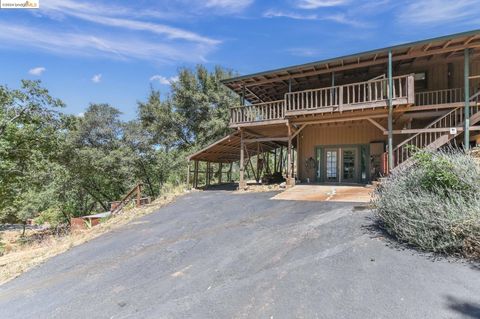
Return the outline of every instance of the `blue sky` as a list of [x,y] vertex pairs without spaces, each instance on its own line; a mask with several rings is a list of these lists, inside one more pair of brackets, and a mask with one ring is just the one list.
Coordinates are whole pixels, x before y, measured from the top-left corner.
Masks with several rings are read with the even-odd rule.
[[40,0],[40,9],[0,9],[0,83],[17,88],[21,79],[40,79],[55,97],[59,97],[67,103],[66,113],[81,114],[90,103],[109,103],[121,110],[126,120],[135,116],[137,101],[145,100],[151,84],[165,94],[169,93],[169,81],[174,81],[178,67],[190,67],[202,62],[209,68],[220,65],[245,74],[333,57],[386,46],[475,29],[480,25],[479,0],[396,0],[279,0],[275,1],[247,0],[138,0],[134,1],[76,0]]

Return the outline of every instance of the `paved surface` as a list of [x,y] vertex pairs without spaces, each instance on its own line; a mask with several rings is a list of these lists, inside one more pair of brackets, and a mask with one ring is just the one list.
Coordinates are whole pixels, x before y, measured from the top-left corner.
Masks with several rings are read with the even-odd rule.
[[480,269],[472,265],[443,261],[433,261],[413,251],[387,247],[386,241],[368,227],[371,223],[368,211],[352,209],[352,203],[283,201],[269,200],[275,193],[232,194],[220,191],[207,191],[190,194],[158,212],[142,218],[123,228],[105,235],[56,257],[39,267],[0,287],[0,318],[283,318],[480,318]]
[[316,201],[352,202],[359,202],[366,203],[370,202],[371,196],[374,189],[370,186],[366,186],[356,185],[352,186],[340,185],[326,185],[304,184],[300,184],[288,189],[285,191],[280,193],[274,197],[274,199],[287,200]]

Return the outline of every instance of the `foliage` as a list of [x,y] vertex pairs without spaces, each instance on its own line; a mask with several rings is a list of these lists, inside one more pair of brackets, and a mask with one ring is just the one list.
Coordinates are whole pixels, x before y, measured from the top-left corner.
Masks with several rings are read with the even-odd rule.
[[480,187],[480,168],[471,156],[460,151],[447,150],[435,152],[423,150],[417,151],[413,158],[413,164],[398,168],[375,190],[374,205],[377,214],[387,232],[404,242],[411,244],[424,250],[442,253],[455,254],[463,254],[469,256],[480,256],[480,195],[478,191]]
[[65,104],[52,96],[38,81],[23,81],[19,90],[0,85],[0,222],[24,222],[30,218],[38,217],[38,221],[55,225],[66,222],[73,216],[80,216],[108,210],[110,202],[121,199],[138,181],[143,181],[145,195],[155,197],[172,185],[180,185],[186,178],[186,155],[227,134],[229,108],[238,102],[238,97],[219,82],[223,79],[232,76],[232,72],[217,67],[211,72],[201,65],[193,69],[179,69],[178,81],[172,85],[171,92],[162,98],[159,91],[152,89],[146,101],[138,103],[138,117],[128,121],[122,121],[120,110],[109,104],[90,104],[82,116],[65,115],[58,111]]
[[48,223],[51,227],[55,228],[62,224],[66,223],[69,221],[65,219],[65,215],[62,212],[62,211],[57,208],[53,207],[50,207],[49,209],[43,210],[35,220],[36,224],[46,224]]

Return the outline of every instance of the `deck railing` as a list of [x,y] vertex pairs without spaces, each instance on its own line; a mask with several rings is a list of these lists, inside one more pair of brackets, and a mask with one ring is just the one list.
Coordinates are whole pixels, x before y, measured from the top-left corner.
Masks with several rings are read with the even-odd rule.
[[439,90],[433,91],[419,92],[415,94],[415,106],[432,105],[448,104],[455,103],[459,103],[464,102],[464,88],[453,88],[449,89]]
[[[321,109],[337,110],[341,111],[344,106],[348,105],[360,107],[362,104],[366,106],[380,102],[386,105],[388,98],[388,79],[377,79],[368,81],[350,84],[289,93],[285,94],[286,106],[286,113],[292,112],[313,111]],[[413,104],[414,100],[414,79],[413,75],[398,76],[393,78],[393,100],[394,104]]]
[[239,124],[244,123],[266,121],[279,119],[283,119],[285,115],[284,106],[284,100],[275,101],[242,106],[231,107],[231,113],[230,124]]

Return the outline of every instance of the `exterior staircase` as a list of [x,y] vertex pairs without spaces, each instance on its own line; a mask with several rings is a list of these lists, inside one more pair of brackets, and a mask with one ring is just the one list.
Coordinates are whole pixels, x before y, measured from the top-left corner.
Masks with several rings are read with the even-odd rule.
[[[394,164],[394,169],[408,162],[416,148],[437,149],[446,144],[453,139],[462,134],[463,130],[458,130],[453,134],[447,129],[452,128],[461,128],[464,124],[464,108],[460,107],[452,110],[447,113],[425,127],[427,129],[431,129],[431,132],[420,132],[410,137],[396,146],[393,150]],[[480,92],[479,92],[470,97],[470,112],[469,117],[471,126],[480,121],[480,113],[479,96]]]

